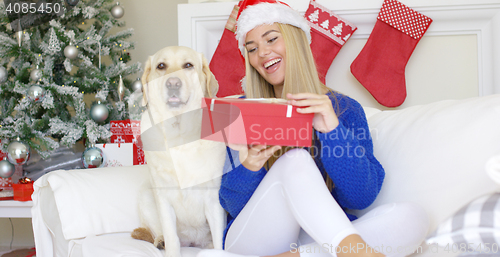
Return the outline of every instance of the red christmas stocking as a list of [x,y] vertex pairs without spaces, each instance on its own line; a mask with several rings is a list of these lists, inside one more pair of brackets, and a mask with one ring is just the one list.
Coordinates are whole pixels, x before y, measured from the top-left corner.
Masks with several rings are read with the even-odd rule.
[[235,27],[237,14],[240,7],[236,4],[226,24],[223,34],[209,65],[211,70],[219,84],[219,90],[217,94],[218,97],[223,97],[233,95],[243,94],[240,81],[245,75],[244,59],[241,55],[235,36]]
[[405,69],[407,63],[417,44],[427,30],[432,21],[429,17],[415,11],[395,0],[385,0],[379,14],[374,28],[366,44],[360,53],[351,65],[351,72],[356,78],[372,95],[380,104],[389,107],[395,107],[401,105],[406,98]]
[[342,47],[354,32],[357,28],[356,26],[338,16],[325,7],[312,0],[304,16],[309,23],[311,30],[311,48],[316,64],[320,79],[325,84],[325,77],[333,60],[336,56]]

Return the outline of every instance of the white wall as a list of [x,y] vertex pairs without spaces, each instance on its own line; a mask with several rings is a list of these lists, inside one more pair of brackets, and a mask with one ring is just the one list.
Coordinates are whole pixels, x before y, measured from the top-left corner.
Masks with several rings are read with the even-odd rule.
[[[407,64],[405,76],[406,80],[407,97],[404,103],[395,109],[400,109],[415,105],[425,104],[447,99],[462,99],[479,96],[478,83],[478,52],[476,35],[458,35],[454,36],[424,36],[415,49]],[[354,98],[365,106],[374,107],[380,109],[390,109],[379,104],[369,93],[351,74],[349,63],[353,62],[366,43],[366,39],[356,38],[351,38],[334,60],[330,68],[326,80],[331,82],[328,86],[335,90]]]
[[[157,51],[167,46],[178,45],[177,4],[184,3],[188,3],[188,0],[118,0],[125,10],[125,14],[121,19],[126,22],[126,28],[134,28],[134,35],[128,40],[136,42],[135,49],[130,51],[132,59],[130,63],[140,62],[144,64],[148,57]],[[129,77],[132,79],[143,74],[137,74]],[[121,30],[124,28],[114,28],[113,32]]]
[[[0,218],[0,253],[3,251],[9,250],[11,241],[13,250],[14,249],[26,247],[34,247],[34,241],[32,227],[30,218],[12,218],[12,226],[11,224],[8,218]],[[12,227],[14,228],[14,236],[12,240]]]

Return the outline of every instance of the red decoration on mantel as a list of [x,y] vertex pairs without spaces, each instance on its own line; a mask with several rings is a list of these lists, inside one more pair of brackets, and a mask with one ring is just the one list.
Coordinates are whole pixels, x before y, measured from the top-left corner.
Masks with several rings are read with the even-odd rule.
[[418,40],[424,35],[427,29],[432,22],[432,19],[422,14],[411,9],[399,2],[395,0],[388,0],[383,3],[381,11],[377,19],[383,21],[404,33]]
[[326,75],[333,60],[346,42],[358,28],[355,25],[337,15],[327,8],[312,0],[304,16],[308,22],[311,28],[311,48],[316,64],[320,79],[324,84]]
[[28,201],[32,200],[31,195],[32,195],[34,191],[33,186],[34,180],[33,182],[30,178],[24,177],[19,179],[19,184],[12,184],[14,196],[13,199],[19,201]]
[[235,5],[231,14],[227,22],[221,38],[212,58],[209,65],[211,71],[217,80],[219,85],[219,90],[217,94],[218,97],[222,97],[241,94],[243,93],[240,82],[245,74],[245,69],[244,60],[240,53],[235,35],[236,25],[236,21],[239,10],[239,6]]
[[146,164],[144,155],[142,142],[141,140],[140,121],[136,120],[118,120],[114,121],[110,121],[110,130],[113,134],[110,139],[112,143],[133,143],[134,160],[133,165],[141,165]]
[[432,22],[430,18],[409,8],[396,0],[385,0],[380,12],[374,28],[366,44],[360,53],[351,65],[351,72],[356,78],[372,95],[379,103],[387,107],[396,107],[402,104],[406,97],[405,67],[416,46]]

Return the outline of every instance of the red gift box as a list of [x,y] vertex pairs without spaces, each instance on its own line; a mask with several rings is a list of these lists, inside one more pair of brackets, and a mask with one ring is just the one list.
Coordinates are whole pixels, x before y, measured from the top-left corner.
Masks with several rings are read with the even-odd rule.
[[29,183],[25,184],[12,184],[14,196],[13,197],[14,200],[19,201],[31,201],[31,195],[32,195],[34,191],[33,187],[33,183]]
[[258,144],[288,146],[299,146],[310,147],[312,138],[313,129],[312,122],[314,114],[301,114],[296,111],[297,107],[286,104],[286,100],[280,99],[261,99],[205,98],[203,102],[202,139],[226,142],[232,144],[246,144],[253,145]]
[[133,143],[133,148],[134,158],[133,165],[141,165],[146,164],[143,148],[142,142],[140,136],[140,121],[134,120],[118,120],[116,121],[110,121],[110,130],[113,134],[110,139],[112,143]]

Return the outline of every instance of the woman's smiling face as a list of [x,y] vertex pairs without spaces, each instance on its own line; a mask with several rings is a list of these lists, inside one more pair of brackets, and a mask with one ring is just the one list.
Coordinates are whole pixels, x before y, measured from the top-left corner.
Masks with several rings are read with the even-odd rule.
[[247,33],[245,42],[245,46],[248,52],[249,62],[265,80],[274,86],[283,86],[285,75],[285,67],[286,49],[284,40],[277,24],[268,25],[264,24],[255,28]]

